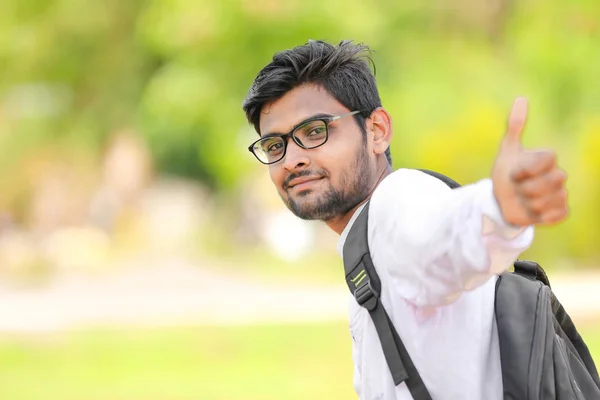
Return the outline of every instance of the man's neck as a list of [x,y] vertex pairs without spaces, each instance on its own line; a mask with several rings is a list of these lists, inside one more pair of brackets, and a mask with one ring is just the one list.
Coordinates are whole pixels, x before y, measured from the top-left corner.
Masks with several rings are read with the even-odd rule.
[[373,193],[380,183],[385,177],[393,172],[391,165],[386,163],[386,167],[382,169],[379,173],[375,182],[365,199],[358,204],[345,214],[337,218],[330,220],[326,222],[327,226],[339,235],[342,233],[356,211],[357,209],[370,199]]

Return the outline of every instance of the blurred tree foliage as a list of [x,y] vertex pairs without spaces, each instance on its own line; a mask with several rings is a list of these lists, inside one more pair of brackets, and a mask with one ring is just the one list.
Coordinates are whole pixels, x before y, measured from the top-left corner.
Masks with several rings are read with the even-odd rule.
[[117,130],[132,128],[142,133],[150,145],[158,172],[196,178],[219,192],[226,192],[259,167],[245,149],[254,136],[241,111],[241,103],[255,75],[276,51],[302,44],[311,38],[336,42],[349,38],[372,46],[383,103],[394,117],[395,137],[392,149],[395,167],[425,167],[440,170],[465,183],[487,176],[514,96],[525,94],[530,100],[531,110],[525,145],[554,147],[570,176],[572,219],[553,230],[540,229],[534,252],[539,256],[569,256],[591,260],[599,257],[600,223],[600,160],[600,92],[595,87],[600,71],[600,3],[596,0],[522,0],[391,1],[243,0],[107,0],[100,2],[77,0],[0,1],[0,189],[0,208],[18,209],[28,197],[23,184],[29,161],[45,151],[83,166],[97,161],[109,136]]

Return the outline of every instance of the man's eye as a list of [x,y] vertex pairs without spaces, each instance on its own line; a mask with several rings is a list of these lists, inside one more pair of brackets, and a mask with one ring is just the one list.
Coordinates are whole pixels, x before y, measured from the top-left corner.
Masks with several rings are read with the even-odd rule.
[[271,153],[276,152],[282,148],[283,147],[282,143],[278,142],[272,144],[267,147],[267,152]]
[[323,134],[325,131],[325,127],[321,126],[311,129],[307,135],[308,137],[313,136],[315,136]]

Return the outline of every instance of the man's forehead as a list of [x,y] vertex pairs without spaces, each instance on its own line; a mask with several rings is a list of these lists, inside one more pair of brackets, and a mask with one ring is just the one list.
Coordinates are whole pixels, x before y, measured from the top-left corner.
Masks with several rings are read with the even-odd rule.
[[310,84],[308,85],[303,85],[293,89],[278,100],[264,105],[261,111],[260,120],[260,129],[261,135],[277,132],[278,133],[285,133],[290,131],[296,125],[306,119],[318,114],[330,114],[334,115],[345,112],[346,108],[334,98],[323,88],[316,85]]

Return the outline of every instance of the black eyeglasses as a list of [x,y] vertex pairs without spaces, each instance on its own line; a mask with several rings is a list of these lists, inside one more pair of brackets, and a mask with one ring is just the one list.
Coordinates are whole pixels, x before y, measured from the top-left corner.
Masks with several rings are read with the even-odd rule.
[[287,134],[268,136],[259,139],[247,148],[262,164],[272,164],[277,162],[284,158],[286,151],[289,137],[300,147],[306,149],[314,149],[326,143],[328,139],[328,124],[333,121],[362,112],[359,110],[337,116],[323,117],[315,118],[306,122],[295,128]]

